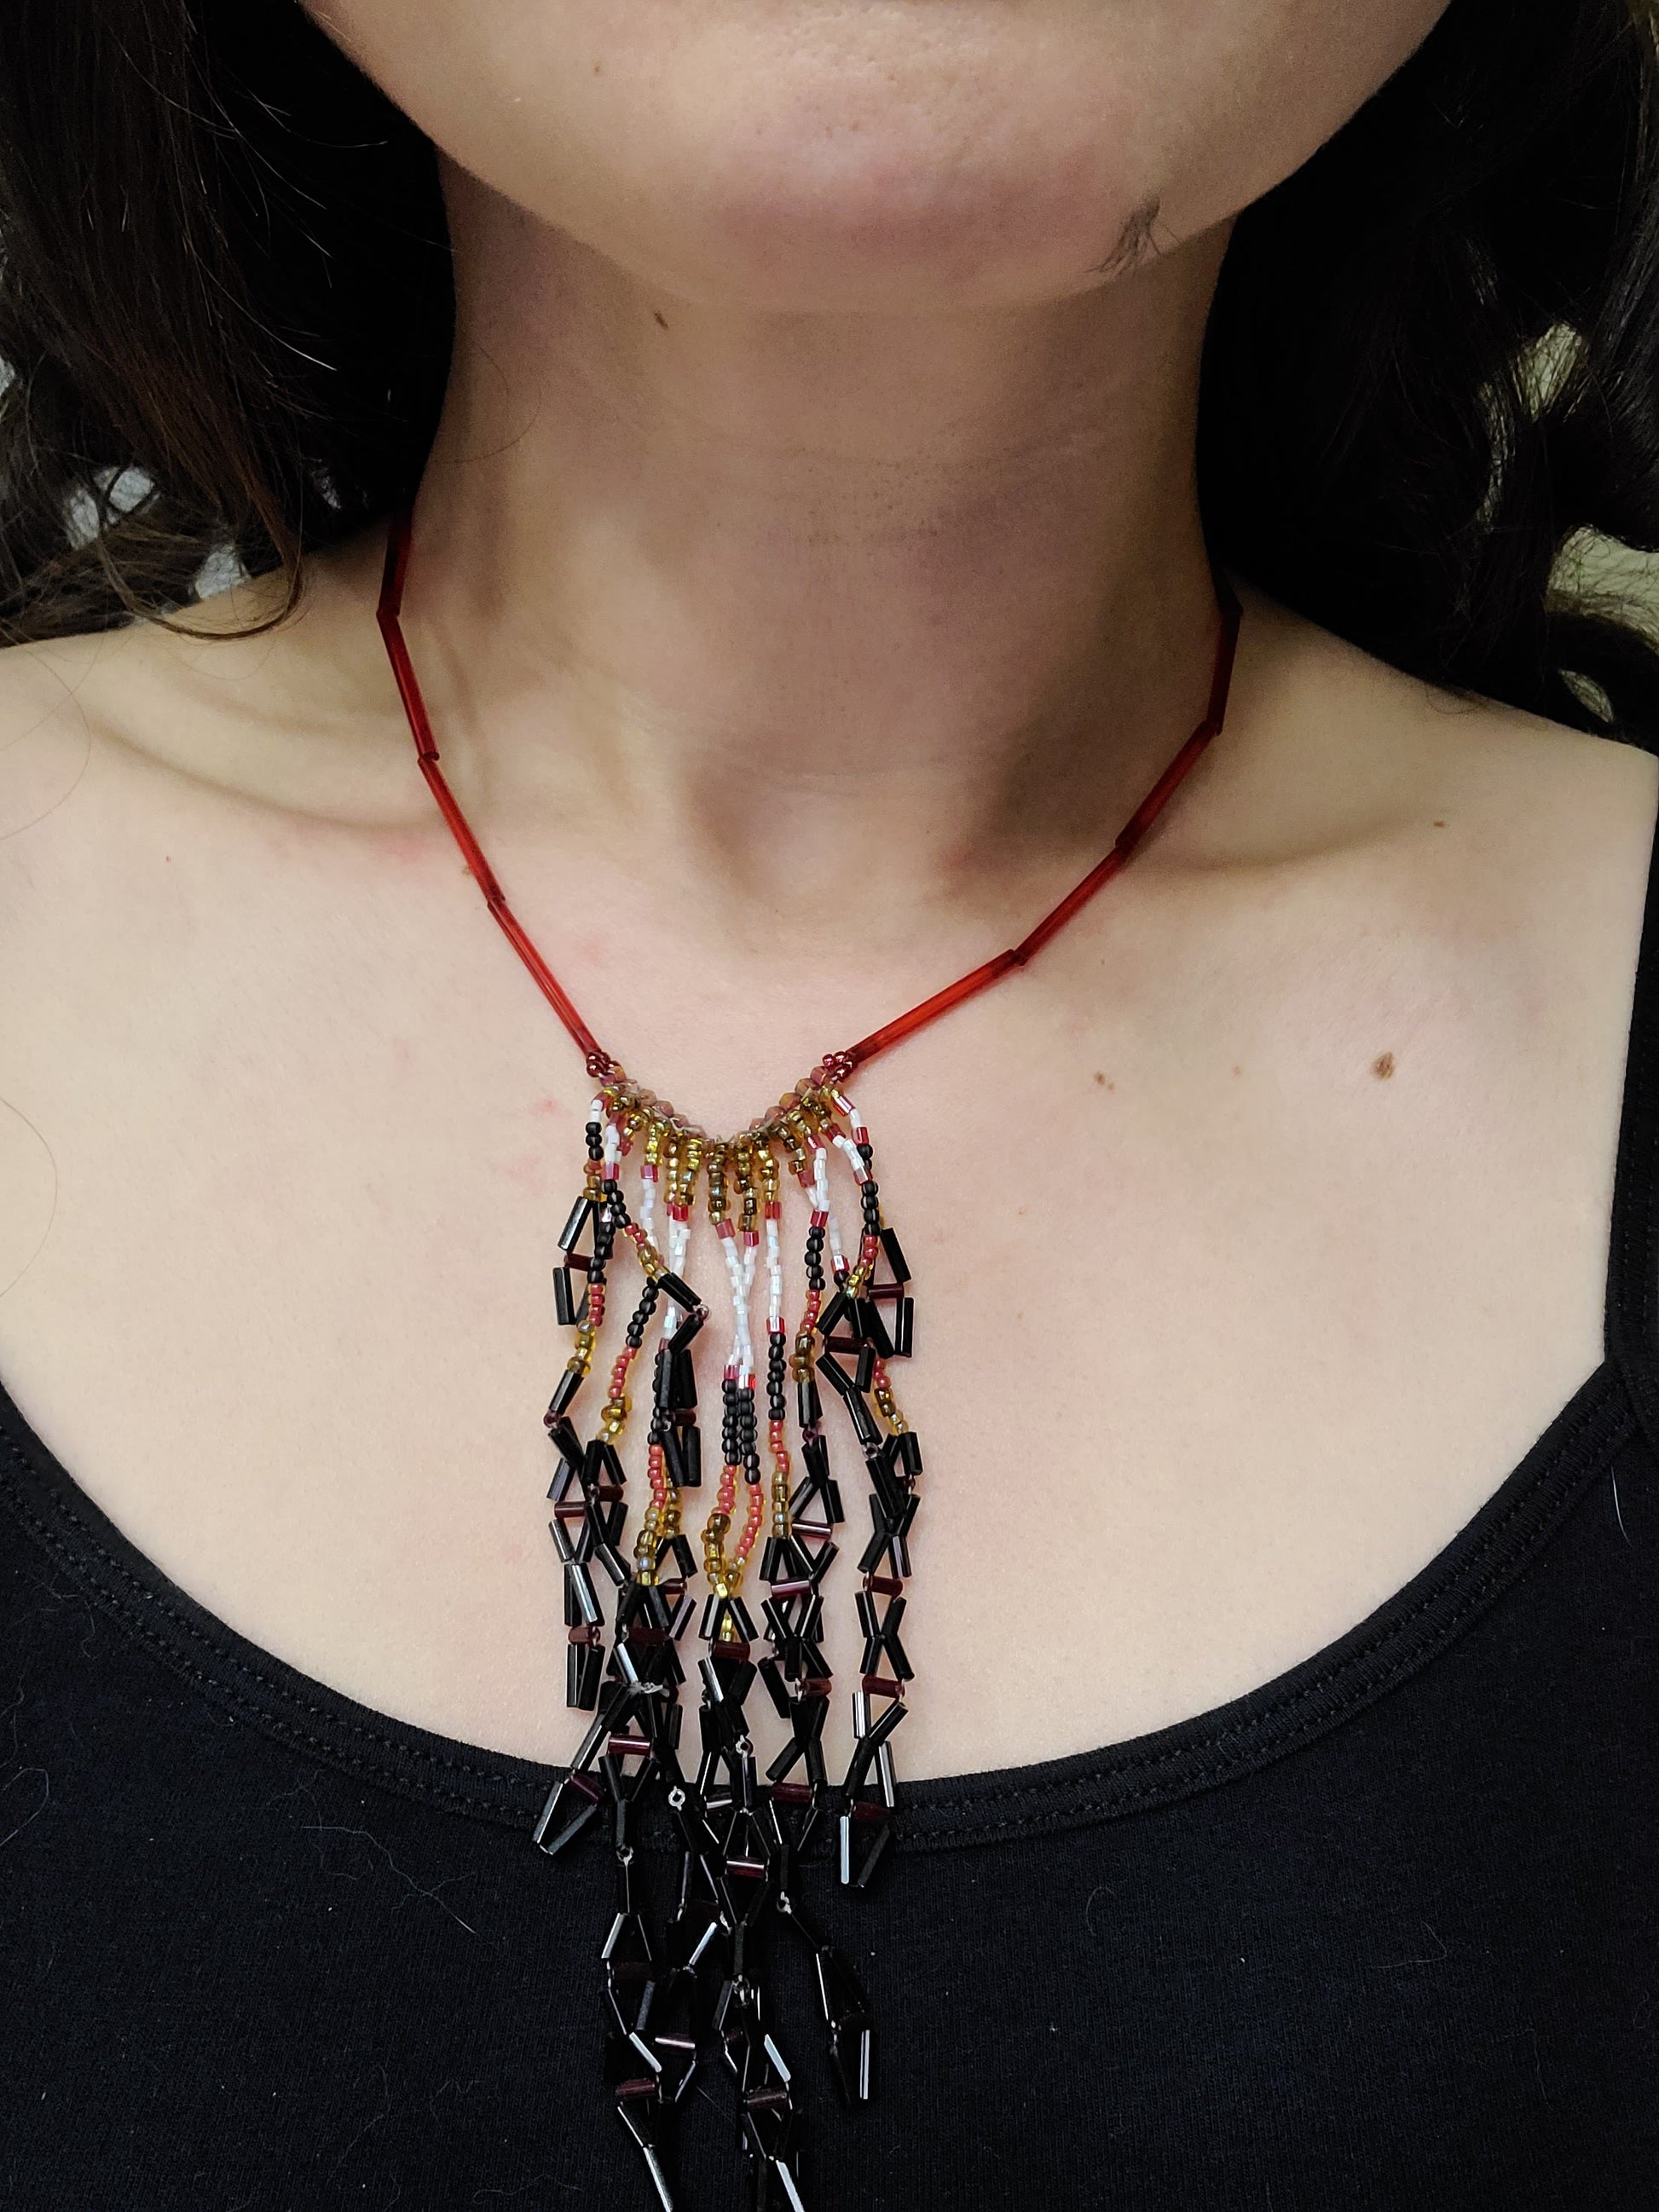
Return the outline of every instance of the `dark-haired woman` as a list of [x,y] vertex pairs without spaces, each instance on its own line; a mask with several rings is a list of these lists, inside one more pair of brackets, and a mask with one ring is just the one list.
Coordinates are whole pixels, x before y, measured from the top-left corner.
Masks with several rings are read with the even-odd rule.
[[318,2207],[1317,2208],[1649,2207],[1659,2145],[1659,905],[1652,898],[1659,662],[1573,582],[1587,534],[1659,543],[1659,72],[1646,5],[1497,0],[330,0],[326,6],[53,0],[0,23],[0,581],[10,648],[0,661],[0,1914],[6,1996],[0,2172],[19,2212]]

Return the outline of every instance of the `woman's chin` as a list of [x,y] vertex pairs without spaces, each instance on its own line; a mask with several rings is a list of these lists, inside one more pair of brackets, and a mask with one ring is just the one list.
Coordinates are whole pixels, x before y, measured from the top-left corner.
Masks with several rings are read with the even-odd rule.
[[682,162],[664,145],[629,192],[588,201],[581,192],[552,194],[558,225],[642,281],[687,301],[762,313],[890,313],[1017,306],[1067,296],[1095,285],[1146,243],[1156,189],[1117,173],[1097,143],[1019,166],[943,155],[870,133],[794,140],[757,133]]
[[1145,198],[1104,174],[1095,149],[1070,162],[1048,162],[1035,173],[914,162],[904,151],[855,145],[823,148],[756,169],[748,160],[717,180],[726,187],[705,203],[696,230],[708,283],[753,306],[789,310],[902,311],[907,308],[1013,305],[1065,295],[1100,280]]

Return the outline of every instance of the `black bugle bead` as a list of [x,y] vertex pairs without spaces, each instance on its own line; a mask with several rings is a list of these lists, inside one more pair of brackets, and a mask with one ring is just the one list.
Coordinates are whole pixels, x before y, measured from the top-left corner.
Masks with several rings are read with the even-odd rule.
[[884,1510],[890,1516],[899,1510],[908,1492],[908,1486],[896,1472],[896,1437],[889,1437],[884,1440],[879,1449],[866,1453],[866,1469],[874,1488],[880,1497]]
[[620,1456],[613,1444],[604,1437],[596,1437],[588,1443],[585,1460],[586,1479],[590,1483],[609,1481],[620,1490],[625,1486],[626,1477]]
[[903,1250],[892,1228],[884,1227],[878,1232],[880,1243],[894,1280],[900,1285],[908,1283],[910,1277]]
[[580,1309],[578,1305],[571,1270],[568,1266],[561,1266],[553,1271],[556,1319],[561,1326],[579,1327],[586,1313],[587,1303],[586,1284],[584,1279]]
[[600,1626],[603,1616],[587,1566],[573,1557],[564,1562],[567,1605],[566,1620],[568,1626]]
[[853,1422],[855,1437],[862,1449],[880,1442],[882,1432],[864,1396],[854,1391],[844,1400]]
[[586,1377],[579,1370],[568,1368],[562,1375],[552,1397],[544,1420],[550,1428],[567,1413]]
[[821,1311],[816,1325],[821,1336],[826,1342],[849,1312],[849,1302],[844,1291],[838,1289]]
[[629,1569],[615,1547],[614,1537],[607,1537],[595,1543],[592,1555],[619,1589],[631,1580]]
[[857,1301],[854,1308],[858,1334],[864,1344],[872,1348],[877,1356],[884,1359],[894,1356],[894,1344],[879,1307],[874,1300],[867,1297]]
[[905,1430],[898,1434],[895,1440],[899,1461],[908,1479],[913,1482],[924,1471],[919,1437],[914,1431]]
[[678,1352],[686,1353],[708,1318],[707,1309],[700,1305],[693,1308],[671,1335],[668,1340],[671,1348]]
[[915,1302],[912,1297],[903,1297],[894,1306],[891,1328],[892,1356],[902,1358],[913,1357]]
[[661,1292],[688,1315],[699,1310],[700,1303],[695,1292],[677,1275],[665,1269],[656,1279],[656,1285]]
[[575,1201],[564,1229],[558,1240],[558,1249],[567,1253],[572,1250],[583,1233],[594,1211],[592,1201],[585,1193]]
[[565,1462],[579,1471],[585,1462],[584,1449],[572,1423],[566,1417],[549,1415],[544,1422],[550,1438]]
[[684,1425],[673,1424],[665,1430],[662,1441],[666,1470],[675,1486],[682,1490],[701,1487],[700,1432],[695,1424]]
[[801,1441],[801,1459],[809,1476],[821,1489],[831,1480],[827,1444],[821,1434],[804,1436]]
[[696,1486],[687,1483],[687,1431],[678,1423],[672,1423],[665,1428],[662,1441],[665,1469],[671,1481],[678,1489]]
[[596,1706],[602,1677],[604,1654],[599,1645],[590,1644],[569,1644],[568,1647],[567,1675],[567,1705],[572,1708],[592,1711]]
[[758,1662],[758,1674],[780,1717],[787,1721],[792,1718],[793,1705],[782,1672],[775,1658],[769,1656]]
[[860,1345],[854,1377],[856,1388],[860,1393],[867,1392],[872,1386],[874,1376],[875,1352],[871,1344],[866,1340]]
[[819,1363],[821,1370],[829,1376],[846,1406],[853,1423],[855,1435],[861,1447],[878,1444],[882,1440],[882,1433],[862,1393],[858,1389],[853,1378],[831,1358],[827,1357]]
[[855,1388],[852,1376],[843,1368],[834,1356],[825,1353],[817,1361],[816,1372],[823,1376],[844,1400],[854,1395]]
[[696,1407],[698,1401],[694,1364],[689,1352],[675,1349],[671,1344],[671,1406],[674,1410],[689,1412]]
[[797,1383],[798,1415],[800,1426],[804,1429],[816,1426],[822,1419],[822,1401],[813,1374],[810,1371],[799,1378]]

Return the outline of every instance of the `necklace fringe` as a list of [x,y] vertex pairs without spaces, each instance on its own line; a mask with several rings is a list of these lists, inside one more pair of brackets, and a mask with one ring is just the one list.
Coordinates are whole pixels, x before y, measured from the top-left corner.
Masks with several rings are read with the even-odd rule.
[[[780,1921],[811,1951],[830,2059],[843,2099],[857,2104],[873,2094],[874,2026],[866,1995],[846,1960],[811,1926],[793,1889],[797,1860],[823,1824],[834,1820],[840,1881],[863,1889],[884,1855],[896,1797],[892,1747],[913,1671],[900,1638],[921,1451],[895,1399],[888,1363],[911,1354],[915,1316],[904,1253],[881,1211],[869,1131],[829,1065],[738,1138],[714,1140],[611,1068],[589,1109],[586,1177],[561,1238],[555,1304],[575,1344],[544,1419],[556,1454],[551,1529],[565,1580],[568,1702],[596,1717],[536,1822],[533,1840],[555,1856],[603,1814],[617,1858],[617,1910],[601,1952],[608,2016],[605,2079],[665,2212],[673,2212],[670,2124],[712,2043],[732,2076],[753,2212],[805,2212],[796,2167],[797,2112],[791,2069],[767,2015],[759,1955]],[[684,1524],[685,1494],[702,1486],[696,1382],[689,1349],[711,1313],[682,1275],[699,1181],[726,1267],[733,1329],[722,1383],[720,1473],[714,1506],[702,1522],[699,1746],[695,1764],[681,1756],[682,1644],[697,1607],[690,1589],[696,1561]],[[872,1534],[859,1559],[858,1617],[864,1638],[849,1764],[832,1791],[823,1747],[834,1681],[822,1648],[823,1589],[844,1515],[824,1426],[823,1383],[841,1402],[868,1477]],[[569,1414],[598,1354],[613,1261],[630,1244],[645,1279],[611,1365],[596,1435],[584,1445]],[[648,1930],[634,1869],[641,1817],[653,1797],[665,1808],[678,1844],[678,1904],[665,1930]],[[617,1445],[632,1413],[629,1381],[655,1328],[645,1469],[650,1493],[628,1563],[622,1554],[628,1482]],[[809,1212],[800,1316],[792,1345],[783,1305],[780,1156],[805,1194]],[[791,1731],[788,1743],[762,1773],[745,1711],[757,1680]],[[858,1224],[848,1248],[831,1185],[850,1173]],[[756,1356],[750,1310],[763,1267],[767,1328],[763,1376]],[[760,1627],[742,1595],[762,1529]],[[623,1196],[623,1164],[638,1158],[637,1215]],[[595,1569],[615,1589],[609,1646]],[[801,1465],[797,1477],[787,1434],[792,1381]],[[763,1467],[757,1394],[764,1389],[766,1466]]]

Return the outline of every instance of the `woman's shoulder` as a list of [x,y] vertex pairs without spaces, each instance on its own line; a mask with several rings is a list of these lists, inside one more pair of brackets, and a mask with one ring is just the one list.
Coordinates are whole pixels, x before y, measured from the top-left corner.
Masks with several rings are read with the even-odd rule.
[[325,813],[341,793],[361,782],[365,726],[374,725],[369,750],[380,760],[396,701],[387,680],[364,567],[372,547],[358,544],[307,559],[297,595],[280,571],[236,580],[207,598],[155,618],[135,618],[106,629],[15,643],[0,649],[0,838],[58,807],[90,780],[113,779],[127,807],[206,793],[305,814]]
[[1394,896],[1419,914],[1524,934],[1534,923],[1554,934],[1579,902],[1607,892],[1627,900],[1632,873],[1644,880],[1659,793],[1659,761],[1645,744],[1566,726],[1503,702],[1437,685],[1395,666],[1246,587],[1240,663],[1243,698],[1237,749],[1228,789],[1225,834],[1238,858],[1291,871],[1303,862],[1362,897]]

